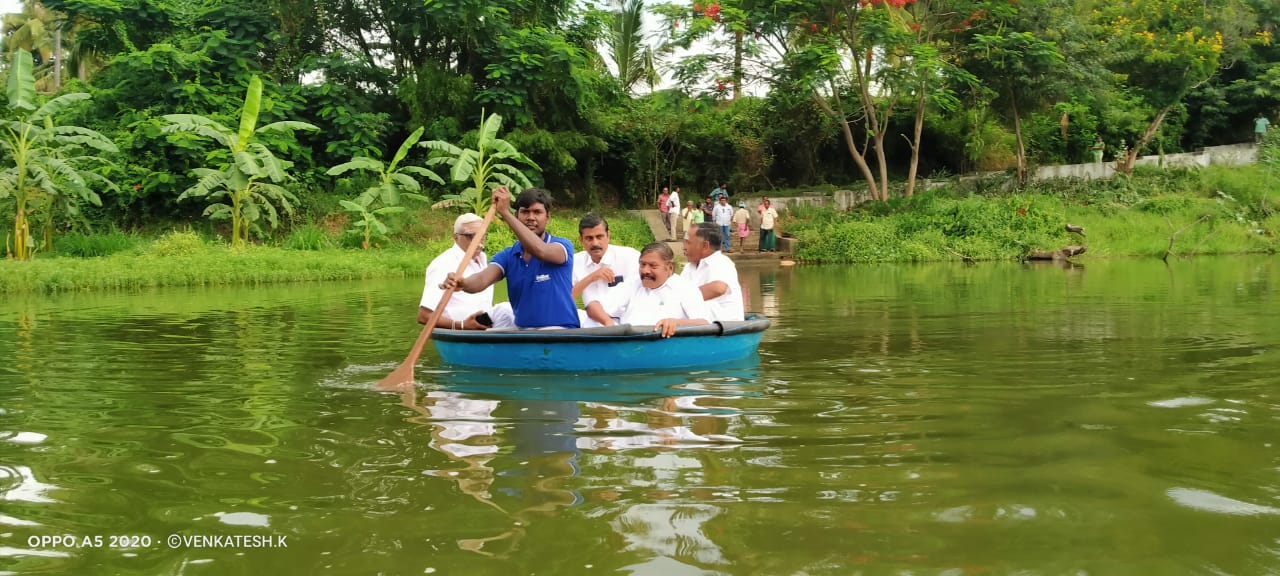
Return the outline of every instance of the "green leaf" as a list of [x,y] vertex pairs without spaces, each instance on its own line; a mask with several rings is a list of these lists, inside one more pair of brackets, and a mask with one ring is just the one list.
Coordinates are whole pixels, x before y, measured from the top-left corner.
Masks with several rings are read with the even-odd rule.
[[423,134],[425,127],[419,127],[405,140],[399,148],[388,168],[389,173],[395,171],[396,167],[407,155],[410,149],[416,144]]
[[363,213],[366,211],[364,206],[348,200],[339,200],[339,204],[347,210],[352,212],[359,213]]
[[487,148],[489,142],[495,138],[502,125],[502,117],[495,113],[482,120],[482,124],[476,149],[483,150]]
[[353,170],[367,170],[382,173],[383,166],[382,162],[373,158],[363,157],[355,157],[350,161],[330,168],[326,173],[332,176],[337,176]]
[[237,145],[232,148],[236,151],[244,150],[254,135],[261,104],[263,86],[260,77],[255,75],[250,79],[241,113],[239,130],[237,136]]
[[8,74],[7,94],[10,108],[24,110],[35,110],[36,95],[33,74],[33,59],[31,53],[22,48],[12,53]]
[[415,175],[426,178],[441,185],[445,185],[445,181],[438,175],[434,172],[428,169],[416,166],[405,166],[400,168],[400,172]]

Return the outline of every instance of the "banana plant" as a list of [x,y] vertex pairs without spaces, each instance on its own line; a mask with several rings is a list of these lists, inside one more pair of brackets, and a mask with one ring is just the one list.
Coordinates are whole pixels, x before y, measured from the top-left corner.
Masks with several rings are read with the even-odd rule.
[[353,225],[353,231],[362,232],[364,236],[363,248],[369,249],[371,234],[375,229],[381,235],[387,234],[389,228],[377,217],[404,211],[398,206],[402,197],[425,202],[430,198],[419,193],[421,186],[415,176],[426,178],[443,186],[445,181],[434,172],[426,168],[410,165],[400,165],[411,150],[419,141],[425,129],[421,126],[403,142],[390,163],[384,164],[381,160],[357,155],[348,162],[330,168],[326,173],[332,176],[338,176],[351,171],[368,171],[378,174],[378,180],[367,188],[353,201],[339,201],[345,210],[360,218]]
[[[0,199],[15,197],[16,213],[12,237],[6,237],[6,248],[10,255],[20,260],[30,260],[37,250],[50,245],[57,208],[73,216],[78,214],[80,202],[102,205],[96,190],[117,190],[116,185],[93,169],[110,164],[109,160],[87,153],[91,150],[109,153],[119,152],[111,140],[97,132],[83,127],[55,124],[54,117],[72,105],[91,99],[88,93],[64,94],[37,107],[32,54],[20,48],[13,53],[8,73],[7,92],[9,109],[19,118],[0,122],[0,146],[13,164],[0,171]],[[43,243],[37,242],[30,230],[44,227]]]
[[450,167],[451,180],[456,183],[469,183],[468,187],[459,193],[446,195],[431,207],[440,208],[463,206],[478,214],[486,212],[491,201],[489,191],[503,184],[515,194],[533,185],[517,164],[522,164],[539,171],[538,165],[521,153],[510,143],[498,137],[502,122],[501,116],[492,114],[485,118],[482,111],[482,120],[475,148],[465,149],[444,141],[428,141],[420,144],[432,151],[428,166],[446,165]]
[[339,200],[340,205],[347,211],[353,213],[353,221],[352,226],[353,230],[363,235],[362,249],[369,250],[375,232],[381,237],[385,237],[390,228],[379,218],[391,214],[404,212],[404,206],[387,206],[370,210],[368,206],[355,201]]
[[239,129],[235,131],[208,117],[190,114],[170,114],[162,117],[168,124],[161,129],[164,134],[187,133],[213,140],[230,152],[230,158],[215,168],[199,168],[192,171],[199,180],[179,196],[179,201],[189,198],[206,197],[211,203],[202,214],[212,220],[232,220],[232,246],[242,247],[247,244],[250,230],[264,216],[273,229],[278,225],[277,203],[288,214],[292,214],[292,202],[297,202],[297,197],[278,184],[290,180],[287,172],[293,162],[277,158],[271,150],[258,141],[259,136],[275,132],[291,133],[295,130],[319,131],[317,126],[301,121],[280,121],[258,127],[257,123],[262,104],[263,84],[257,75],[250,80],[241,110]]

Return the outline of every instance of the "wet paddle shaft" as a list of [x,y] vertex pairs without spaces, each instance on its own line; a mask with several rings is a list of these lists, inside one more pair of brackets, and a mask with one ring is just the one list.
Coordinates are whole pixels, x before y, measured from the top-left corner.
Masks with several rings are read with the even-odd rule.
[[[414,382],[414,367],[435,325],[456,289],[456,285],[445,291],[439,303],[435,308],[415,343],[408,356],[400,366],[386,377],[378,382],[379,388],[396,387]],[[468,265],[478,251],[480,246],[495,215],[495,207],[491,205],[485,216],[481,231],[471,239],[463,258],[455,274],[456,278],[461,279]]]

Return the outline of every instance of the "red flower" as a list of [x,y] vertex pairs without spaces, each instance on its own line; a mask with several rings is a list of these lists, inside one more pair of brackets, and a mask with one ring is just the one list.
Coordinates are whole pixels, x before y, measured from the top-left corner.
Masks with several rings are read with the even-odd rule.
[[811,24],[810,28],[811,32],[817,32],[818,28],[818,27],[816,23],[812,24]]
[[702,8],[700,4],[694,3],[693,8],[694,12],[700,13],[702,12]]
[[913,24],[912,23],[911,30],[914,31],[919,31],[921,28],[921,24],[917,23]]
[[142,186],[140,183],[136,183],[133,188],[135,189],[133,190],[139,190],[143,187]]

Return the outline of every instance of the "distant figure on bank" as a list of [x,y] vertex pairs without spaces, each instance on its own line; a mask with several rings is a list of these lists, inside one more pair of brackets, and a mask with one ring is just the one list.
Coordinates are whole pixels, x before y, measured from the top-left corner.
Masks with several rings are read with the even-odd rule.
[[[608,224],[604,218],[594,214],[587,214],[579,221],[580,242],[584,250],[574,255],[573,266],[573,298],[581,296],[584,307],[588,302],[605,299],[608,294],[615,292],[630,292],[633,285],[639,283],[639,272],[640,252],[628,246],[611,245]],[[589,318],[584,312],[579,319],[582,327],[595,327],[603,324]]]
[[655,331],[661,332],[662,337],[670,337],[678,326],[707,324],[710,311],[699,290],[684,278],[674,274],[673,252],[665,243],[655,242],[644,247],[638,259],[640,282],[631,284],[630,289],[607,294],[600,300],[593,300],[587,304],[587,316],[607,326],[617,323],[637,325],[654,325]]
[[675,186],[669,198],[668,204],[670,213],[673,220],[673,230],[675,234],[675,238],[679,238],[680,212],[682,206],[679,192],[681,187]]
[[766,198],[763,204],[763,209],[760,215],[760,227],[759,252],[776,252],[776,222],[778,215],[776,209],[772,207],[770,200]]
[[1102,163],[1105,146],[1101,136],[1098,134],[1090,148],[1093,163]]
[[[426,324],[445,291],[440,286],[448,274],[457,270],[472,239],[481,232],[484,219],[473,213],[465,213],[456,218],[453,229],[454,245],[431,261],[425,272],[425,283],[417,318],[420,324]],[[490,286],[476,293],[454,293],[433,327],[447,329],[482,330],[489,327],[475,320],[492,307],[493,288]],[[482,271],[488,266],[482,239],[480,248],[466,268],[466,274],[471,275]]]
[[720,249],[726,253],[731,252],[731,229],[733,220],[734,210],[729,204],[727,196],[720,196],[718,204],[713,208],[713,215],[715,223],[720,229],[722,242]]
[[714,222],[713,211],[715,204],[715,200],[713,196],[708,196],[702,205],[701,208],[703,215],[702,222],[706,223],[710,223]]
[[1255,142],[1261,144],[1264,140],[1269,128],[1270,122],[1261,111],[1254,120],[1255,126],[1254,128]]
[[749,236],[750,230],[750,217],[745,201],[740,201],[733,217],[733,223],[735,227],[739,241],[739,251],[745,251],[745,239]]
[[657,199],[658,207],[663,225],[666,230],[668,239],[672,238],[673,231],[671,217],[672,219],[670,200],[671,199],[668,187],[663,187]]
[[682,239],[687,239],[692,232],[697,223],[701,221],[702,211],[694,205],[694,201],[689,200],[681,213],[684,224],[684,235]]
[[483,271],[459,279],[451,271],[441,287],[447,289],[453,286],[466,293],[478,293],[506,277],[509,300],[513,309],[515,326],[522,328],[539,328],[550,327],[579,328],[579,318],[572,294],[572,245],[569,240],[553,236],[546,232],[552,201],[549,191],[532,187],[521,192],[515,202],[516,214],[510,212],[511,198],[508,187],[502,186],[492,191],[495,214],[501,217],[517,238],[516,243],[497,254]]
[[683,249],[688,262],[680,275],[700,289],[704,300],[709,304],[711,321],[741,321],[745,318],[744,303],[736,267],[731,259],[718,250],[721,243],[719,230],[714,224],[702,223],[695,228],[695,233],[684,240]]

